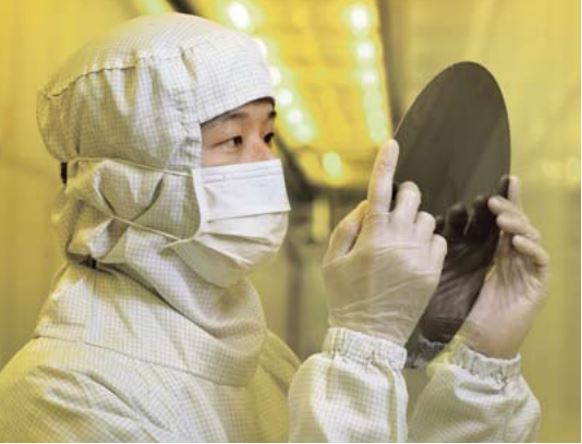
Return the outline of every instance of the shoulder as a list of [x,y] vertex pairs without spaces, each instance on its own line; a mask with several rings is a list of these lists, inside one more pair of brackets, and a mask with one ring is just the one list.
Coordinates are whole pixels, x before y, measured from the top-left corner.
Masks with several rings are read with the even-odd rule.
[[[0,374],[0,441],[147,441],[153,439],[148,425],[142,420],[151,403],[145,383],[132,368],[128,359],[80,345],[57,340],[37,339],[27,344],[8,364]],[[164,429],[157,432],[163,436]],[[165,439],[171,439],[169,433]]]

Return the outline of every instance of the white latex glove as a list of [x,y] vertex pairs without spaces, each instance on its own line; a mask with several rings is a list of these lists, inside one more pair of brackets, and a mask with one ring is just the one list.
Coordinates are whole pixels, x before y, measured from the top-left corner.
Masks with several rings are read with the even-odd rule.
[[508,190],[508,200],[499,195],[489,199],[488,206],[497,217],[496,221],[501,231],[499,243],[493,261],[493,266],[486,277],[476,302],[458,334],[471,348],[487,356],[497,358],[511,358],[515,356],[532,325],[535,317],[544,302],[549,283],[549,256],[541,244],[541,236],[521,208],[520,195],[520,185],[517,177],[511,176]]
[[434,234],[435,218],[428,213],[418,211],[421,195],[417,186],[411,182],[404,182],[399,186],[394,210],[390,212],[394,172],[398,161],[399,146],[395,140],[391,140],[378,153],[369,185],[368,198],[340,222],[332,234],[329,247],[323,261],[323,274],[328,294],[329,324],[333,327],[339,326],[381,337],[402,346],[405,344],[438,284],[447,247],[446,241],[442,236]]

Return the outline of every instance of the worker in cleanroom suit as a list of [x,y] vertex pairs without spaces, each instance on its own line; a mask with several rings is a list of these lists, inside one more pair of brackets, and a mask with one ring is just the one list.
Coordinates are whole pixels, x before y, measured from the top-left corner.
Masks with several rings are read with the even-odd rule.
[[39,95],[38,116],[42,137],[51,154],[62,163],[66,183],[56,201],[53,219],[67,262],[57,275],[32,340],[7,364],[0,376],[0,440],[7,441],[435,441],[532,441],[540,414],[539,405],[520,374],[518,348],[543,298],[548,258],[518,204],[518,183],[511,182],[509,199],[490,200],[506,237],[502,238],[495,265],[463,329],[429,367],[430,379],[409,422],[406,417],[407,389],[401,372],[406,358],[404,345],[437,285],[446,251],[445,238],[434,234],[434,218],[418,210],[421,194],[411,181],[400,186],[393,211],[388,208],[399,146],[392,141],[380,150],[371,179],[368,199],[343,220],[333,234],[323,268],[329,295],[329,329],[321,351],[301,364],[291,350],[267,329],[258,295],[245,277],[257,265],[274,254],[284,238],[289,208],[280,164],[269,150],[273,121],[273,91],[265,63],[253,42],[243,35],[194,16],[171,14],[135,19],[81,50],[53,77]]

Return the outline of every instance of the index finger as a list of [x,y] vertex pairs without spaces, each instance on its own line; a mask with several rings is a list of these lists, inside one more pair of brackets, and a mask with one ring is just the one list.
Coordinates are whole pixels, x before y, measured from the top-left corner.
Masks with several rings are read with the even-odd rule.
[[392,197],[393,180],[399,154],[399,146],[396,140],[392,139],[383,146],[376,157],[368,188],[368,194],[367,196],[369,213],[388,213],[390,208],[390,204]]
[[517,176],[510,176],[509,180],[508,191],[508,199],[513,203],[519,208],[521,208],[521,185],[519,180]]

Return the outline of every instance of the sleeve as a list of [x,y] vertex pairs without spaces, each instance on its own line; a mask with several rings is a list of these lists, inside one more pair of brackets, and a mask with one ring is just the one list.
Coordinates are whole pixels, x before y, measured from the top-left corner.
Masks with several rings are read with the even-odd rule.
[[539,404],[520,372],[520,355],[510,360],[489,358],[473,350],[456,338],[452,342],[427,368],[429,381],[417,400],[410,423],[410,440],[416,442],[533,442],[538,430],[541,409]]
[[289,391],[289,439],[293,442],[402,442],[407,440],[406,410],[408,399],[406,385],[401,372],[406,359],[406,349],[387,340],[342,328],[329,328],[321,352],[311,356],[300,367],[293,378]]

